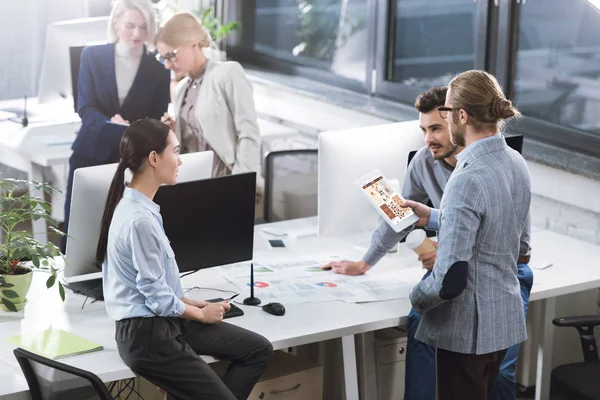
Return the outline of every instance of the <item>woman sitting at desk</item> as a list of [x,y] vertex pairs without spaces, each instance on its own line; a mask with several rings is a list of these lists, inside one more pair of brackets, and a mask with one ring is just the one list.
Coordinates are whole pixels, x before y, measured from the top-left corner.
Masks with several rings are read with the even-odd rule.
[[[153,41],[155,30],[154,12],[150,0],[116,0],[109,21],[108,44],[87,47],[82,51],[78,84],[78,100],[77,109],[82,121],[81,127],[72,146],[73,153],[69,161],[69,172],[65,203],[65,220],[64,231],[67,233],[74,171],[79,168],[115,162],[118,158],[118,147],[124,128],[106,123],[127,124],[141,118],[150,117],[158,119],[168,109],[170,76],[156,60],[154,55],[148,52],[145,43]],[[66,239],[60,245],[65,252]]]
[[240,64],[236,62],[218,62],[206,58],[204,50],[212,45],[211,37],[194,16],[188,13],[175,14],[158,32],[155,41],[160,60],[164,63],[166,69],[174,71],[177,76],[186,76],[177,86],[174,102],[174,111],[177,123],[166,113],[161,120],[170,126],[180,141],[182,153],[213,150],[215,154],[213,172],[213,177],[246,172],[259,171],[261,142],[252,92],[252,86]]
[[[265,369],[272,353],[272,346],[264,337],[236,326],[221,322],[224,312],[231,307],[226,302],[215,303],[193,300],[184,296],[174,253],[164,232],[158,204],[151,201],[161,184],[175,184],[179,165],[179,142],[168,126],[157,120],[146,119],[134,122],[126,130],[120,145],[120,160],[111,185],[102,221],[96,259],[103,261],[103,286],[107,314],[116,321],[116,340],[119,353],[123,360],[131,369],[179,400],[220,399],[224,400],[247,399],[253,387]],[[199,354],[233,361],[222,379],[200,358]],[[124,174],[127,168],[134,174],[129,186],[125,188]]]

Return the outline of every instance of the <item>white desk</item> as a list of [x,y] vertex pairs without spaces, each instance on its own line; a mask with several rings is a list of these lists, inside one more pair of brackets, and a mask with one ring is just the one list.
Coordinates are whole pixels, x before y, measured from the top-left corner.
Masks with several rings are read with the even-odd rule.
[[[382,302],[362,304],[348,304],[341,302],[286,304],[286,315],[282,317],[272,316],[255,307],[241,306],[247,315],[227,321],[263,335],[271,341],[276,350],[336,338],[342,338],[347,399],[357,400],[359,396],[354,335],[358,335],[363,344],[364,362],[360,367],[363,373],[362,399],[376,399],[376,386],[374,378],[374,350],[371,333],[376,330],[405,324],[410,307],[408,298]],[[17,314],[0,313],[0,364],[16,367],[12,352],[14,346],[5,341],[6,337],[45,329],[51,326],[66,329],[104,345],[105,351],[66,358],[61,361],[91,371],[105,381],[129,378],[134,375],[119,358],[114,340],[114,323],[105,314],[102,303],[87,304],[81,311],[82,297],[67,291],[67,300],[63,305],[54,290],[48,292],[35,292],[23,313]],[[600,247],[546,231],[534,231],[532,236],[534,256],[554,261],[554,266],[542,271],[534,270],[535,280],[531,300],[544,302],[545,311],[542,324],[545,333],[539,349],[536,399],[547,399],[549,391],[549,374],[551,366],[554,308],[556,296],[600,287],[600,268],[591,264],[600,258]],[[283,252],[305,258],[307,253],[333,249],[344,257],[355,258],[362,256],[362,251],[340,239],[320,239],[316,238],[284,239],[287,248],[271,250],[262,234],[256,234],[255,246],[257,257],[267,251]],[[213,268],[183,278],[185,288],[196,286],[237,290]],[[408,256],[415,257],[402,245],[399,253],[384,258],[376,268],[394,269],[401,273],[412,268],[410,274],[414,277],[414,262],[409,262],[413,267],[405,267]],[[315,218],[274,223],[284,230],[288,227],[299,228],[315,224]],[[224,297],[220,292],[207,290],[193,290],[187,294],[195,298]],[[21,393],[28,387],[15,384],[10,391],[4,390],[0,394]],[[43,285],[45,276],[39,274],[33,285]]]
[[[0,121],[0,163],[26,173],[29,180],[43,182],[43,168],[60,166],[64,169],[71,154],[71,145],[81,124],[78,115],[74,113],[72,103],[66,100],[57,102],[39,105],[35,99],[28,99],[28,110],[31,114],[30,121],[27,127],[23,127],[19,124],[8,120]],[[43,243],[47,242],[46,225],[45,220],[41,219],[33,222],[33,231],[37,240]],[[22,100],[0,101],[0,109],[7,108],[19,108],[22,104]],[[33,196],[43,197],[43,191],[31,189]],[[64,191],[64,186],[58,188]]]
[[28,387],[25,378],[20,372],[12,367],[5,365],[0,365],[0,400],[10,399],[11,400],[30,400],[29,394],[26,391]]

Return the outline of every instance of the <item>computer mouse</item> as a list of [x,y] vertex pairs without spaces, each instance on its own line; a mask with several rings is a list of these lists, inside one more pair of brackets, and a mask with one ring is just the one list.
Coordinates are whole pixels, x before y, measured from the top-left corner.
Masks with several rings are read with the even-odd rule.
[[265,305],[262,307],[263,311],[264,311],[270,314],[278,316],[281,316],[285,314],[285,308],[281,303],[273,302],[274,303],[269,303]]

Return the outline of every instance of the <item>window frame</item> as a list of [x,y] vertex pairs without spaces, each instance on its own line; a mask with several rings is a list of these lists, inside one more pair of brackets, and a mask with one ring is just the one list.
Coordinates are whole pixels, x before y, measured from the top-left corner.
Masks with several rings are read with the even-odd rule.
[[[412,104],[423,89],[408,85],[386,80],[393,47],[392,41],[395,33],[396,9],[396,0],[381,0],[385,5],[378,10],[378,21],[386,22],[377,26],[376,55],[376,78],[374,95],[384,97],[405,103]],[[475,52],[475,69],[489,69],[489,56],[487,49],[489,48],[494,35],[490,35],[490,24],[496,7],[492,4],[492,0],[480,0],[475,2],[477,6],[477,18]]]
[[[569,126],[556,124],[547,122],[532,116],[524,115],[521,120],[509,125],[508,129],[523,134],[526,139],[537,142],[543,146],[537,145],[526,147],[525,155],[550,165],[588,176],[600,176],[600,168],[596,172],[583,170],[581,165],[587,166],[596,165],[600,167],[600,135],[595,134]],[[500,6],[500,18],[498,55],[497,59],[507,61],[496,65],[496,73],[509,99],[514,100],[516,74],[518,58],[518,53],[520,18],[521,7],[528,7],[527,3],[520,0],[512,0]],[[575,158],[580,155],[599,160],[597,164],[591,160],[583,163]],[[547,146],[551,147],[550,151],[546,151]]]

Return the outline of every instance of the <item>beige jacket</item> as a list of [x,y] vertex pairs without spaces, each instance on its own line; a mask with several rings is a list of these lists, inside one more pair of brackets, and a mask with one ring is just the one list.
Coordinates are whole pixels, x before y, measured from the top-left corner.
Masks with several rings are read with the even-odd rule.
[[[231,168],[233,174],[256,171],[260,176],[260,156],[261,142],[253,96],[252,86],[240,64],[232,61],[221,62],[209,60],[206,69],[196,103],[195,115],[205,137],[210,145],[227,166]],[[174,113],[178,117],[185,92],[185,87],[190,83],[187,77],[178,83],[175,96],[174,107]],[[175,133],[177,137],[181,142],[181,126],[177,123]]]

